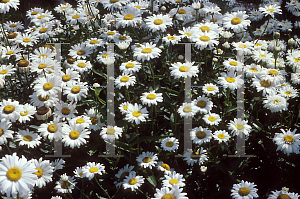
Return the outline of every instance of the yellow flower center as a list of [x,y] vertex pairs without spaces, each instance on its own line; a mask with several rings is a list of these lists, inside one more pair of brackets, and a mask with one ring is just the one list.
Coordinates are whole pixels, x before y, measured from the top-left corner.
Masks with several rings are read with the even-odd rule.
[[37,15],[39,13],[36,11],[34,11],[30,14],[33,15]]
[[5,106],[3,110],[5,112],[3,113],[9,114],[15,111],[15,107],[12,105],[8,105],[6,106]]
[[126,110],[128,109],[128,106],[123,106],[123,109]]
[[192,109],[191,106],[185,106],[183,109],[184,112],[191,112]]
[[13,168],[9,168],[6,174],[7,178],[12,181],[18,181],[22,176],[22,172],[19,168],[15,167],[11,167]]
[[115,35],[115,33],[113,32],[107,32],[107,35]]
[[270,70],[269,73],[269,75],[272,75],[277,76],[278,75],[278,71],[274,70]]
[[48,82],[44,84],[43,87],[44,90],[47,91],[51,90],[54,86],[51,82]]
[[154,22],[155,25],[159,25],[163,24],[163,20],[161,19],[155,19]]
[[[137,183],[137,179],[133,178],[129,180],[129,184],[132,185],[136,184]],[[112,1],[113,0],[111,0],[111,1]]]
[[22,40],[24,41],[22,42],[30,42],[32,40],[28,38],[26,38]]
[[183,33],[189,37],[191,36],[191,33]]
[[132,63],[128,63],[124,66],[127,68],[133,68],[135,65]]
[[286,95],[291,95],[293,93],[286,91],[288,92],[285,92]]
[[100,43],[96,40],[92,40],[91,39],[90,44],[97,44]]
[[83,50],[79,50],[77,53],[77,55],[84,55],[85,53],[85,51]]
[[175,144],[171,141],[167,141],[169,142],[166,142],[166,146],[169,147],[171,147]]
[[147,163],[148,163],[152,160],[151,159],[150,157],[144,157],[142,161],[142,162]]
[[198,131],[196,134],[196,135],[198,139],[202,139],[206,137],[206,133],[203,131]]
[[238,192],[241,196],[246,196],[250,193],[250,189],[247,187],[241,187]]
[[134,19],[134,16],[131,14],[127,14],[124,16],[124,20],[130,20]]
[[201,35],[200,40],[205,42],[210,41],[210,37],[206,36],[202,36]]
[[133,6],[136,8],[141,9],[141,6]]
[[178,14],[185,14],[186,12],[187,11],[183,9],[179,9],[178,12]]
[[268,80],[264,80],[262,81],[261,82],[261,86],[266,87],[270,87],[271,85],[271,81],[269,84]]
[[298,62],[300,61],[300,58],[294,58],[295,61]]
[[107,129],[106,133],[112,135],[117,131],[115,129],[111,128],[112,129]]
[[212,22],[217,22],[217,19],[213,18],[209,21]]
[[265,11],[274,12],[274,9],[268,9]]
[[248,47],[244,44],[241,44],[237,47],[241,48],[245,48]]
[[186,66],[181,66],[180,68],[179,66],[179,71],[182,72],[186,72],[190,71],[190,67]]
[[47,17],[45,15],[41,15],[37,17],[37,19],[41,19]]
[[81,90],[80,86],[74,86],[71,90],[72,93],[74,94],[78,94]]
[[266,55],[262,54],[258,57],[266,57]]
[[95,125],[98,123],[98,119],[94,117],[91,117],[90,119],[92,124]]
[[203,26],[199,28],[202,30],[200,31],[204,32],[206,31],[209,32],[210,30],[211,29],[207,26]]
[[152,51],[152,49],[150,48],[144,48],[142,51],[142,53],[151,53]]
[[176,198],[173,194],[169,193],[165,194],[160,198],[163,199],[176,199]]
[[39,64],[38,68],[41,69],[43,69],[47,67],[47,65],[43,63],[41,64]]
[[245,127],[241,124],[236,124],[235,127],[239,130],[245,129],[243,128]]
[[85,123],[85,120],[82,118],[80,118],[76,120],[76,123],[79,124]]
[[48,132],[53,133],[54,133],[58,131],[58,127],[54,124],[52,124],[47,127]]
[[197,102],[197,106],[202,108],[206,107],[206,103],[207,105],[206,101],[202,100],[201,100]]
[[225,138],[225,135],[223,134],[218,134],[218,138],[223,139]]
[[85,68],[86,66],[86,64],[82,62],[80,63],[78,63],[77,66],[81,68]]
[[76,19],[80,18],[80,15],[75,15],[71,17],[74,19]]
[[7,55],[11,55],[15,53],[13,51],[9,51],[5,54]]
[[125,36],[120,36],[119,39],[122,40],[126,40],[128,38]]
[[163,162],[160,166],[167,170],[168,171],[170,171],[170,168],[168,164],[164,163]]
[[43,170],[40,168],[36,168],[36,170],[39,170],[33,174],[36,174],[38,178],[41,178],[43,175]]
[[250,68],[249,70],[252,72],[256,72],[259,71],[255,68]]
[[47,28],[41,28],[39,31],[39,33],[43,33],[47,32]]
[[4,134],[3,129],[0,128],[0,137]]
[[46,54],[42,54],[38,57],[40,58],[43,57],[47,58],[48,56]]
[[284,139],[285,141],[290,143],[294,141],[294,137],[290,135],[288,135],[284,137]]
[[1,69],[0,74],[5,74],[9,71],[5,69],[3,70],[2,71]]
[[156,97],[156,95],[154,94],[149,94],[148,96],[147,94],[147,99],[155,99]]
[[120,81],[123,82],[128,82],[129,81],[129,77],[127,76],[125,76],[121,78]]
[[233,25],[237,25],[241,23],[242,21],[240,18],[236,17],[232,19],[231,22]]
[[278,196],[277,199],[291,199],[290,196],[289,196],[286,194],[282,194]]
[[71,80],[71,76],[69,75],[63,75],[62,77],[62,81],[66,82]]
[[262,45],[258,43],[256,44],[254,45],[256,46],[262,46]]
[[173,36],[168,36],[167,39],[174,40],[175,40],[175,37]]
[[135,117],[137,117],[141,116],[142,113],[139,111],[135,111],[131,114]]
[[208,86],[207,89],[209,91],[214,91],[214,87],[210,86]]
[[50,98],[49,97],[47,94],[46,97],[41,97],[41,95],[39,95],[38,98],[40,101],[46,101]]
[[13,24],[9,25],[9,27],[17,27],[17,25],[16,24]]
[[208,117],[208,120],[213,122],[214,120],[215,122],[216,118],[212,116]]
[[61,185],[62,188],[64,189],[68,189],[68,188],[70,185],[71,184],[67,181],[64,181]]
[[26,110],[22,113],[21,111],[20,114],[21,116],[25,116],[28,115],[28,111]]
[[239,64],[235,61],[232,61],[228,63],[233,66],[237,66]]
[[32,137],[29,135],[25,135],[23,138],[23,140],[28,141],[32,141]]
[[98,170],[98,168],[96,167],[92,167],[88,170],[92,173],[99,171]]
[[61,111],[63,115],[69,115],[70,113],[70,109],[65,107],[64,109],[63,107]]
[[29,65],[29,61],[25,60],[21,60],[17,63],[19,67],[27,67]]
[[69,137],[73,140],[77,139],[79,137],[80,133],[78,131],[74,130],[69,133]]
[[235,82],[235,78],[231,77],[227,77],[226,80],[227,82],[231,83]]
[[169,182],[171,185],[176,184],[179,182],[177,179],[172,179],[170,180],[169,181]]
[[[199,159],[199,153],[198,152],[194,152],[191,154],[191,158],[194,159]],[[193,156],[195,157],[192,157]]]

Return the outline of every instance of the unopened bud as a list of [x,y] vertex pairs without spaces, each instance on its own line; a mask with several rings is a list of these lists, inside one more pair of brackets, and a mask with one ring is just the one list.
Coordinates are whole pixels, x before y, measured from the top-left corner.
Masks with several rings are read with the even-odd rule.
[[177,18],[178,21],[183,22],[185,20],[181,17]]
[[293,46],[294,44],[295,46],[295,40],[292,38],[291,37],[288,41],[288,44]]
[[183,60],[184,58],[184,56],[183,55],[179,55],[178,58],[179,60]]
[[288,29],[288,32],[292,32],[292,29]]
[[227,49],[231,48],[230,47],[229,43],[227,42],[226,42],[222,44],[223,47]]
[[207,168],[206,166],[201,166],[200,168],[201,172],[204,172],[202,173],[206,172]]
[[278,38],[280,37],[280,33],[279,32],[275,32],[275,37]]
[[285,66],[283,64],[279,63],[278,66],[279,69],[284,69]]
[[288,192],[289,190],[289,188],[283,187],[282,186],[282,190]]
[[62,175],[61,176],[61,180],[64,181],[68,181],[68,175],[67,177],[66,173]]
[[218,59],[217,58],[213,58],[213,62],[218,62]]
[[160,10],[162,11],[166,11],[166,7],[165,6],[161,6]]
[[159,48],[160,49],[164,49],[164,46],[160,45]]
[[281,49],[278,45],[276,48],[275,46],[275,51],[278,52],[282,51],[281,50]]

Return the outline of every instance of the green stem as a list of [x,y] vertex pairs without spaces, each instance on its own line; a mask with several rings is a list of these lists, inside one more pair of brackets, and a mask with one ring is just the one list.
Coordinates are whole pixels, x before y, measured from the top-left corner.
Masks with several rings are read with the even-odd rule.
[[150,199],[150,197],[149,197],[143,193],[140,189],[136,189],[148,198]]
[[110,199],[111,199],[111,198],[107,192],[100,184],[98,181],[97,177],[96,179],[96,174],[94,177],[95,177],[95,180],[100,188],[103,190],[108,197]]
[[11,154],[12,154],[11,150],[9,148],[6,143],[5,144],[7,148],[10,153]]
[[154,78],[154,73],[150,62],[149,61],[149,66],[151,73],[151,75],[153,83],[153,90],[157,89],[156,88]]

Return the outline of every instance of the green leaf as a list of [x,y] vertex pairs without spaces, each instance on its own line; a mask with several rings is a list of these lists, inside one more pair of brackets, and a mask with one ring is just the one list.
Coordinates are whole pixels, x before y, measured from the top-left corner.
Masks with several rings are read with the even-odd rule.
[[148,176],[146,179],[150,182],[149,183],[155,187],[157,186],[157,183],[154,175],[150,175],[152,176]]

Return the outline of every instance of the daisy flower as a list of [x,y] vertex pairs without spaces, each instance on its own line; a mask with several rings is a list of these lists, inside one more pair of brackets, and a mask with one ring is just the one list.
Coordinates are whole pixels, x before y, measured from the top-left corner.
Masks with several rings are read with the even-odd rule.
[[191,132],[190,133],[191,140],[193,140],[193,143],[200,145],[207,142],[211,142],[210,141],[212,138],[212,131],[207,128],[203,128],[200,126],[201,127],[197,127],[193,128]]
[[73,48],[69,50],[69,56],[73,57],[71,58],[82,59],[86,59],[86,57],[90,57],[89,56],[92,52],[93,51],[89,48],[83,43],[79,44],[77,44],[73,46],[70,47]]
[[195,114],[197,113],[198,109],[194,103],[188,103],[184,102],[183,105],[180,106],[178,110],[178,112],[180,115],[180,116],[185,118],[194,117]]
[[267,199],[275,199],[279,198],[279,199],[283,198],[284,199],[284,198],[291,199],[298,199],[299,195],[296,193],[292,193],[288,192],[288,188],[287,190],[283,190],[287,188],[283,188],[283,189],[279,191],[275,190],[277,191],[271,191],[272,193],[271,195],[270,193]]
[[244,51],[244,55],[248,55],[253,53],[252,52],[254,44],[251,42],[245,41],[247,42],[233,42],[232,45],[236,51],[240,51],[240,50]]
[[20,159],[15,152],[11,155],[6,155],[1,159],[0,166],[0,189],[2,194],[6,194],[9,198],[11,196],[15,198],[16,198],[18,194],[22,194],[20,195],[27,194],[32,189],[35,184],[35,183],[38,178],[34,173],[36,172],[34,164],[33,164],[29,161],[23,156]]
[[220,143],[222,142],[226,142],[230,139],[230,135],[224,130],[218,130],[213,133],[213,138]]
[[214,32],[213,31],[207,32],[198,31],[192,36],[191,37],[192,42],[196,42],[195,46],[197,46],[199,50],[202,50],[208,47],[209,47],[210,50],[212,50],[214,45],[218,45],[220,43],[216,40],[217,38],[217,34]]
[[23,110],[23,108],[21,104],[20,106],[18,101],[11,101],[11,99],[7,99],[9,100],[3,100],[0,107],[0,119],[4,119],[3,118],[9,121],[14,122],[20,118],[20,114]]
[[223,23],[225,28],[230,29],[237,33],[241,31],[243,31],[250,25],[251,21],[246,18],[248,18],[248,14],[247,16],[246,11],[237,11],[239,12],[234,12],[230,14],[228,13],[226,13],[223,19]]
[[210,94],[214,95],[218,93],[219,92],[219,88],[214,84],[210,83],[206,83],[202,88],[202,90],[205,94],[209,95]]
[[0,13],[2,13],[6,14],[6,12],[9,12],[10,8],[15,8],[13,9],[17,10],[19,5],[20,5],[20,1],[18,0],[2,0],[2,2],[0,4]]
[[280,88],[279,91],[279,95],[280,95],[287,98],[287,99],[292,98],[294,98],[298,96],[298,91],[291,86],[284,86]]
[[178,62],[173,64],[172,63],[172,67],[170,67],[171,72],[171,76],[174,76],[175,79],[180,79],[178,78],[184,77],[184,78],[196,76],[197,78],[199,72],[198,67],[198,65],[192,65],[196,62],[186,62],[184,63]]
[[[50,67],[54,68],[55,61],[51,58],[49,57],[45,58],[47,57],[42,57],[39,59],[33,59],[35,60],[31,63],[31,67],[30,68],[31,72],[37,72],[38,74],[42,74],[44,73],[46,68],[49,69],[50,69]],[[51,72],[53,72],[55,71],[51,69]]]
[[199,165],[203,164],[203,162],[208,160],[207,155],[207,150],[203,149],[203,147],[202,147],[196,151],[194,151],[191,149],[187,149],[187,150],[184,154],[184,160],[187,161],[188,165],[193,166],[195,162],[196,164],[198,161]]
[[8,21],[4,23],[4,29],[8,31],[9,32],[17,32],[19,30],[23,30],[24,27],[21,21],[14,22],[10,21]]
[[251,78],[255,77],[262,69],[261,66],[253,63],[249,65],[247,65],[245,66],[245,70],[244,70],[246,74],[246,77]]
[[132,191],[134,191],[134,190],[139,188],[144,182],[144,178],[141,176],[137,176],[135,171],[131,171],[128,176],[125,176],[125,178],[123,182],[123,187],[124,189],[131,188]]
[[149,43],[141,44],[140,43],[140,47],[135,48],[134,51],[134,58],[135,56],[138,61],[142,60],[140,61],[144,62],[145,60],[150,61],[150,59],[157,58],[159,57],[162,50],[156,47],[156,44],[152,44],[152,42]]
[[211,111],[211,110],[213,106],[213,102],[208,98],[204,95],[197,97],[197,99],[193,100],[192,103],[193,103],[196,108],[197,106],[197,111],[200,111],[201,113],[205,113],[205,114]]
[[288,106],[289,104],[285,98],[275,94],[269,94],[271,95],[267,95],[263,102],[264,106],[262,107],[267,108],[273,113],[274,112],[281,112],[287,110],[288,110]]
[[102,132],[101,130],[100,135],[104,140],[109,139],[113,139],[111,140],[119,139],[119,137],[122,137],[122,132],[123,132],[122,128],[116,126],[112,126],[108,125],[107,127],[102,127]]
[[263,17],[262,13],[256,9],[254,9],[250,11],[249,15],[249,19],[252,21],[258,21],[262,19]]
[[121,11],[120,15],[119,13],[116,14],[117,18],[116,17],[117,24],[116,22],[116,27],[118,27],[120,26],[124,28],[127,27],[134,27],[139,23],[142,21],[141,15],[141,11],[140,10],[133,7],[127,6],[129,7],[125,7],[125,9]]
[[33,94],[29,96],[31,98],[30,101],[32,105],[37,107],[38,108],[45,106],[46,107],[51,107],[59,100],[57,94],[53,95],[46,95],[46,97],[41,97],[41,95],[38,95],[37,92],[33,92]]
[[160,160],[157,164],[157,169],[164,172],[164,174],[168,174],[172,172],[173,171],[175,170],[172,168],[170,168],[170,166],[168,164],[161,161]]
[[53,172],[53,168],[49,160],[45,160],[43,161],[41,157],[39,160],[33,159],[30,161],[35,165],[37,172],[33,173],[39,177],[35,183],[35,185],[40,188],[45,187],[47,182],[51,182],[52,180]]
[[153,169],[151,168],[156,166],[155,165],[157,162],[158,158],[156,154],[153,153],[155,152],[150,152],[146,151],[148,152],[142,152],[142,154],[137,157],[136,158],[137,161],[139,165],[140,166],[145,168],[150,167],[148,168]]
[[246,136],[248,136],[250,132],[252,127],[246,123],[248,123],[247,119],[246,121],[245,121],[240,118],[237,119],[235,118],[234,117],[234,121],[230,121],[230,123],[228,125],[228,130],[231,131],[231,132],[233,136],[238,136],[239,134],[241,139],[242,137],[242,133]]
[[40,13],[39,13],[35,15],[34,14],[31,20],[31,22],[35,24],[37,26],[42,26],[40,25],[45,24],[53,19],[54,17],[52,13],[52,11],[45,10],[47,11]]
[[173,45],[178,44],[178,43],[181,39],[181,37],[179,36],[167,34],[166,36],[162,38],[162,40],[168,47],[171,43]]
[[92,133],[86,129],[85,128],[85,127],[78,124],[73,124],[71,123],[70,125],[66,125],[66,131],[62,131],[63,135],[62,137],[62,141],[64,144],[64,146],[68,146],[74,149],[74,147],[80,148],[80,145],[85,144],[87,143],[86,138],[89,138],[89,134]]
[[99,112],[98,114],[94,108],[90,108],[92,109],[86,110],[86,112],[91,121],[91,126],[90,124],[89,130],[93,130],[96,131],[102,129],[100,128],[104,126],[104,125],[100,120],[102,116]]
[[36,84],[34,87],[35,92],[36,90],[37,95],[41,95],[41,97],[45,98],[48,94],[48,96],[58,94],[56,93],[61,92],[61,89],[58,87],[60,86],[59,82],[62,82],[56,76],[52,75],[46,75],[46,79],[45,77],[41,77],[37,79]]
[[123,102],[123,103],[118,106],[120,107],[118,107],[121,112],[121,113],[126,115],[128,112],[128,107],[133,104],[129,103],[130,102]]
[[45,139],[47,138],[52,142],[54,138],[54,140],[57,141],[62,139],[62,131],[66,131],[66,123],[62,122],[59,122],[59,118],[58,117],[54,117],[53,121],[48,122],[50,123],[45,123],[41,124],[39,128],[38,129],[38,133],[39,131],[44,138]]
[[115,83],[116,85],[119,89],[124,86],[126,86],[126,88],[127,90],[129,86],[134,86],[134,85],[136,82],[136,77],[126,73],[122,73],[122,75],[121,75],[117,78],[115,79]]
[[85,22],[86,20],[87,22],[87,17],[85,13],[77,11],[78,12],[74,12],[70,14],[67,14],[66,17],[66,21],[67,21],[72,25],[81,24]]
[[119,69],[124,73],[133,74],[134,72],[138,72],[141,68],[141,64],[139,62],[130,60],[130,61],[123,63],[121,65]]
[[64,102],[58,103],[60,102],[56,103],[55,108],[56,108],[54,114],[57,115],[62,118],[63,121],[65,121],[65,119],[69,120],[75,117],[75,113],[78,113],[76,109],[76,102],[72,102],[69,104]]
[[130,121],[128,122],[133,122],[133,120],[136,124],[140,124],[140,121],[144,122],[144,120],[145,122],[147,117],[148,119],[148,112],[146,108],[142,108],[142,106],[136,103],[133,105],[128,107],[128,111],[126,115],[126,120]]
[[178,30],[178,31],[181,35],[180,34],[181,38],[191,38],[191,36],[195,34],[195,30],[191,27],[183,27],[183,30]]
[[152,91],[143,93],[141,97],[140,98],[142,102],[143,105],[147,104],[149,107],[153,104],[157,105],[157,102],[162,102],[163,100],[162,93],[155,93],[155,90]]
[[96,48],[102,46],[103,46],[105,42],[102,41],[104,40],[97,38],[91,38],[89,39],[85,42],[85,44],[86,46],[94,50],[98,49]]
[[52,38],[55,34],[56,33],[52,31],[52,24],[50,23],[48,24],[43,24],[38,28],[37,28],[33,34],[35,34],[36,37],[46,41],[47,39],[51,37]]
[[90,181],[93,177],[94,179],[95,174],[103,175],[102,174],[104,171],[105,173],[105,166],[103,164],[92,162],[88,162],[87,165],[82,168],[83,173],[83,177],[85,177],[89,178]]
[[211,31],[218,34],[222,32],[222,30],[218,25],[211,22],[206,22],[204,23],[200,23],[193,26],[193,30],[197,32],[200,30],[204,33],[206,32],[209,33]]
[[8,130],[11,126],[13,124],[5,119],[2,119],[0,122],[0,145],[5,144],[3,143],[7,143],[7,138],[9,138],[13,139],[13,133],[15,133],[11,130]]
[[168,15],[164,15],[160,14],[159,15],[153,14],[153,16],[150,16],[145,19],[146,24],[151,31],[155,32],[159,30],[160,30],[165,33],[167,26],[172,26],[173,24],[171,19]]
[[31,60],[32,58],[34,62],[35,59],[41,59],[42,57],[45,58],[49,58],[47,57],[51,58],[55,57],[56,53],[54,52],[52,52],[52,50],[46,47],[39,47],[39,48],[34,50],[34,52],[31,56]]
[[22,122],[26,123],[26,121],[30,121],[32,117],[33,118],[32,114],[33,116],[36,112],[36,108],[33,106],[27,103],[21,107],[23,107],[23,109],[20,113],[19,123],[20,122],[21,123],[24,123]]
[[54,171],[61,169],[63,169],[65,162],[63,159],[56,159],[56,160],[51,162],[51,166],[54,167]]
[[240,62],[230,58],[229,59],[224,61],[223,64],[225,68],[229,71],[231,70],[238,71],[243,71],[244,65],[244,64]]
[[185,182],[185,180],[181,174],[177,173],[174,171],[164,175],[165,179],[165,180],[162,181],[163,185],[163,187],[173,188],[171,187],[174,185],[178,186],[178,188],[180,187],[184,187],[185,185],[184,180]]
[[15,136],[15,141],[20,141],[19,144],[20,146],[27,145],[28,148],[33,148],[40,145],[41,143],[40,139],[42,138],[37,134],[32,131],[30,131],[27,129],[25,130],[19,130],[17,133],[16,138]]
[[52,114],[52,112],[51,108],[47,107],[41,107],[39,108],[38,108],[35,114],[36,118],[39,120],[45,120],[49,118]]
[[162,139],[161,146],[163,149],[163,150],[172,152],[176,152],[174,151],[177,150],[179,146],[179,142],[178,139],[177,139],[174,137],[169,137],[165,138],[163,141]]
[[76,168],[73,172],[75,175],[75,177],[82,178],[83,178],[83,170],[82,169],[84,168],[80,167],[76,167]]
[[92,124],[90,119],[91,118],[85,115],[80,115],[82,116],[78,116],[74,118],[72,118],[69,122],[69,124],[72,123],[81,125],[85,127],[86,128],[90,128],[88,127]]
[[251,85],[252,87],[256,87],[257,92],[263,91],[262,92],[263,96],[266,96],[267,94],[271,95],[269,94],[274,94],[278,91],[276,91],[276,87],[272,83],[267,80],[262,80],[257,77],[255,77],[252,79],[252,83]]
[[37,43],[37,37],[28,33],[23,33],[23,34],[18,36],[15,41],[18,43],[19,43],[25,47],[30,46],[32,46]]
[[122,8],[122,6],[127,4],[128,2],[128,0],[101,0],[100,3],[102,3],[103,7],[108,10],[112,12],[116,11],[117,10]]
[[210,113],[209,111],[209,113],[203,116],[203,119],[207,124],[212,125],[218,125],[219,123],[220,121],[221,123],[221,119],[219,115],[215,113]]
[[266,16],[270,15],[273,19],[275,17],[274,14],[282,14],[281,6],[280,6],[276,4],[268,4],[263,7],[259,7],[259,11]]
[[284,131],[283,129],[279,129],[283,132],[281,133],[275,133],[275,137],[273,139],[274,143],[275,141],[277,145],[278,146],[276,150],[276,151],[280,150],[283,151],[284,154],[291,155],[289,154],[294,153],[299,154],[300,153],[299,149],[300,145],[300,139],[299,141],[300,135],[300,134],[295,134],[295,133],[297,129],[295,129],[291,132],[290,130]]
[[72,68],[67,68],[65,73],[60,74],[62,75],[61,87],[65,87],[69,85],[71,85],[75,82],[77,82],[80,78],[79,72],[75,70]]
[[123,181],[127,175],[128,177],[129,175],[129,173],[133,170],[134,166],[129,166],[129,164],[127,164],[127,165],[120,169],[117,174],[114,175],[118,178],[118,181],[115,181],[114,183],[116,186],[118,188],[123,185]]
[[72,189],[76,188],[73,186],[77,184],[77,183],[74,178],[75,178],[74,176],[70,177],[72,176],[67,176],[68,181],[64,181],[61,179],[58,181],[56,181],[56,186],[53,188],[58,191],[56,192],[59,193],[72,193]]
[[222,73],[222,77],[218,77],[218,83],[222,85],[222,86],[226,88],[230,88],[232,90],[236,90],[236,89],[241,87],[244,83],[244,80],[242,79],[242,75],[238,75],[237,77],[236,73],[232,70],[231,70],[226,73]]
[[63,88],[64,93],[62,94],[67,95],[67,99],[71,100],[69,101],[74,101],[76,102],[81,100],[81,98],[86,98],[88,93],[87,84],[87,82],[81,82],[77,81],[79,82],[73,82],[72,85],[68,85],[68,86]]
[[241,183],[237,184],[234,184],[232,189],[231,192],[232,192],[231,195],[233,198],[234,199],[238,199],[242,198],[245,199],[249,199],[258,198],[259,197],[257,193],[256,193],[258,189],[254,188],[256,185],[253,183],[252,183],[242,180]]
[[18,45],[14,46],[6,46],[6,47],[2,49],[2,53],[1,54],[2,58],[7,58],[8,60],[11,56],[16,57],[16,61],[17,60],[21,59],[22,55],[19,53],[21,50],[18,46]]
[[170,198],[181,199],[187,199],[189,198],[185,196],[187,195],[186,193],[182,193],[183,188],[178,188],[180,187],[173,186],[171,189],[171,190],[167,187],[162,187],[161,189],[157,189],[156,187],[156,193],[154,195],[155,198],[151,198],[154,199],[161,199],[168,198],[172,199]]
[[272,69],[264,69],[266,70],[262,70],[258,75],[262,80],[267,81],[273,84],[273,85],[277,85],[282,83],[285,82],[285,78],[284,76],[288,74],[284,71],[286,70]]

